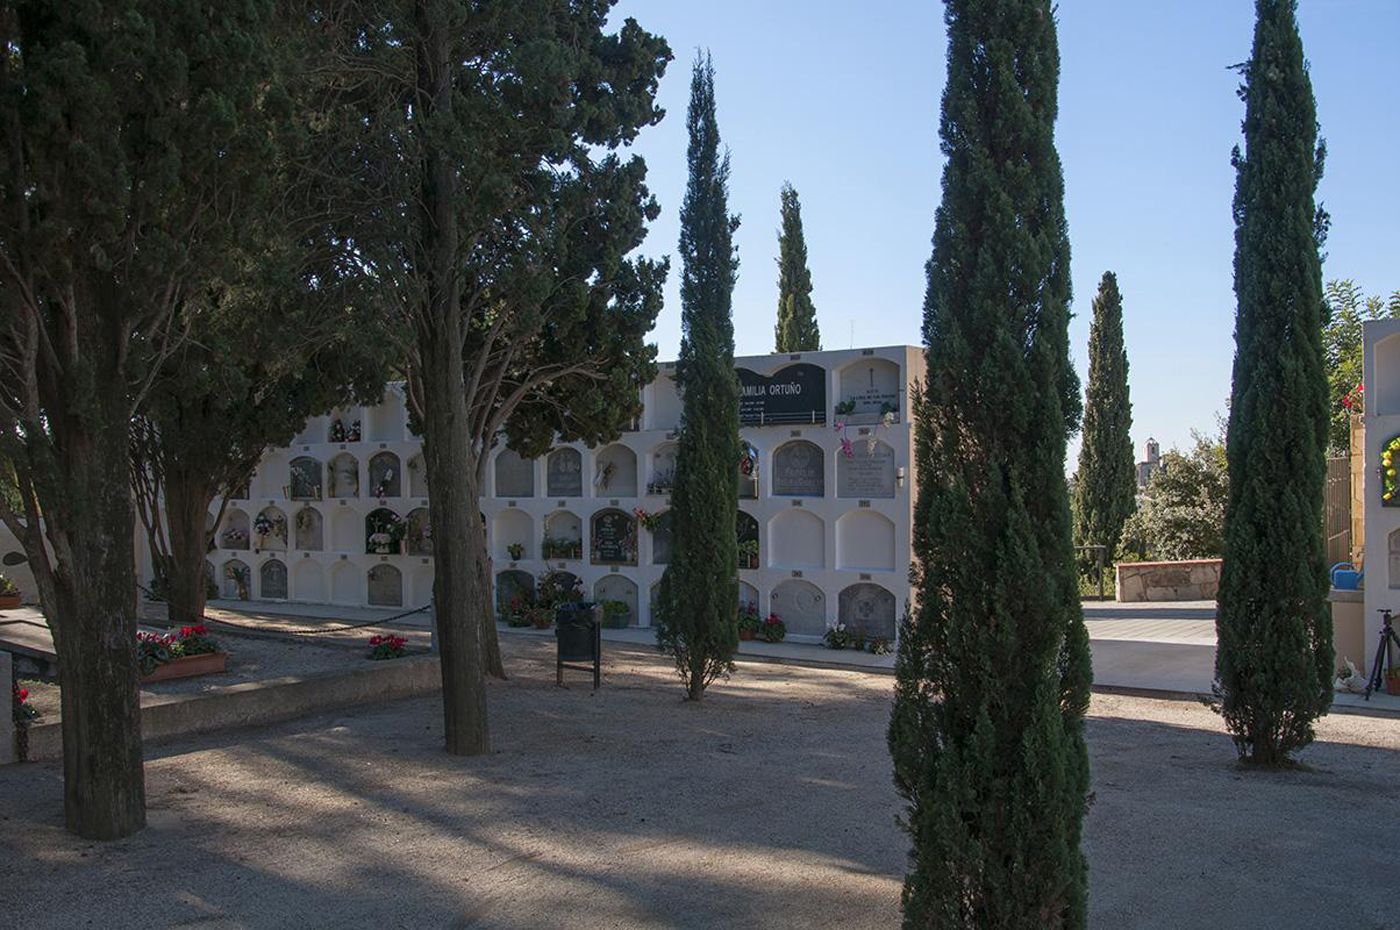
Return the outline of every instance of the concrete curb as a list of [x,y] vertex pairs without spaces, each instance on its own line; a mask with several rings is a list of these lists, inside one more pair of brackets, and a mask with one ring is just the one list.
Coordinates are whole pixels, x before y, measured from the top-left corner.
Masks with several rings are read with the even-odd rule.
[[[386,702],[435,693],[441,690],[441,674],[438,656],[425,655],[380,662],[346,672],[331,672],[242,683],[211,694],[157,696],[142,706],[143,743],[150,745],[197,733],[284,721],[326,710]],[[62,756],[61,722],[56,722],[30,727],[28,761],[60,760]]]

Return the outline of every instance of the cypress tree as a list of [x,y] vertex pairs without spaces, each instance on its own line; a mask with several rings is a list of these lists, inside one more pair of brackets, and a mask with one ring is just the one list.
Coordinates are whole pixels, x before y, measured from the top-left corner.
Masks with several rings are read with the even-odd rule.
[[1112,561],[1124,525],[1135,508],[1136,474],[1130,433],[1132,418],[1128,384],[1128,362],[1123,340],[1122,304],[1115,274],[1105,271],[1094,299],[1089,344],[1089,368],[1081,447],[1077,475],[1077,539],[1082,544],[1107,546],[1107,560]]
[[661,651],[674,657],[689,700],[700,700],[711,681],[732,671],[737,641],[737,484],[734,477],[739,454],[738,401],[731,305],[738,264],[731,238],[739,223],[727,210],[728,154],[720,155],[711,61],[707,53],[695,61],[688,114],[688,185],[681,213],[680,253],[683,266],[681,286],[683,336],[676,374],[684,408],[671,510],[673,555],[660,583],[657,640]]
[[908,803],[904,822],[913,842],[902,898],[905,927],[1082,928],[1086,918],[1086,865],[1079,847],[1089,775],[1082,727],[1092,677],[1076,582],[1064,465],[1067,439],[1079,420],[1079,388],[1068,353],[1069,256],[1060,165],[1053,138],[1059,63],[1051,0],[947,0],[948,77],[942,102],[943,198],[937,213],[924,310],[926,385],[917,400],[916,463],[919,489],[914,522],[916,609],[902,625],[889,737],[897,786]]
[[820,351],[820,333],[811,296],[812,286],[801,216],[801,208],[797,192],[790,183],[785,183],[781,192],[781,229],[779,235],[779,292],[778,315],[775,331],[776,353]]
[[1234,152],[1237,180],[1234,207],[1236,226],[1235,287],[1237,299],[1236,348],[1226,449],[1230,490],[1225,515],[1223,576],[1218,597],[1216,681],[1217,703],[1243,760],[1271,767],[1288,763],[1291,753],[1312,741],[1314,720],[1330,707],[1333,653],[1323,535],[1325,456],[1328,433],[1327,385],[1322,348],[1323,297],[1319,249],[1327,219],[1313,200],[1326,149],[1318,143],[1315,105],[1297,26],[1295,0],[1259,0],[1251,59],[1242,66],[1245,150]]

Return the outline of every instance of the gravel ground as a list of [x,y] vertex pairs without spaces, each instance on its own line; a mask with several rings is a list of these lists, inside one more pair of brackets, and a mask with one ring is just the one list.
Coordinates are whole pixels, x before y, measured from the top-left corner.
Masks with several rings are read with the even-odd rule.
[[[890,783],[884,731],[892,680],[886,675],[748,664],[698,706],[683,703],[670,669],[643,653],[612,652],[603,691],[591,694],[581,673],[557,690],[546,642],[504,638],[511,679],[490,689],[494,752],[484,759],[443,756],[436,701],[416,700],[188,740],[157,749],[147,765],[150,826],[133,838],[103,845],[79,841],[62,831],[60,770],[52,763],[0,768],[0,924],[24,928],[283,927],[467,928],[616,927],[895,927],[907,840],[894,824],[901,805]],[[1105,928],[1400,928],[1395,896],[1400,720],[1338,715],[1324,721],[1306,772],[1241,772],[1215,715],[1192,703],[1096,695],[1089,725],[1096,797],[1087,827],[1093,926]]]

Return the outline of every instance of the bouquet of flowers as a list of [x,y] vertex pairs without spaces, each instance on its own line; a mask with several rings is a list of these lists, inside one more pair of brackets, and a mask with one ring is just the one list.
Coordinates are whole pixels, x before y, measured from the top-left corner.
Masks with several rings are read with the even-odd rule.
[[369,638],[370,651],[367,657],[374,660],[381,660],[399,658],[406,655],[406,638],[392,634],[376,634]]

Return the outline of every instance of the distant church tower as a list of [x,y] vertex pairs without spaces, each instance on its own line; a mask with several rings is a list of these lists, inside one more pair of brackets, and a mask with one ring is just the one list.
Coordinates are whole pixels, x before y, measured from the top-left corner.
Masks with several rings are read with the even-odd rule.
[[1145,460],[1137,463],[1137,485],[1140,490],[1145,488],[1150,479],[1160,468],[1160,451],[1158,442],[1153,437],[1149,437],[1145,444]]

